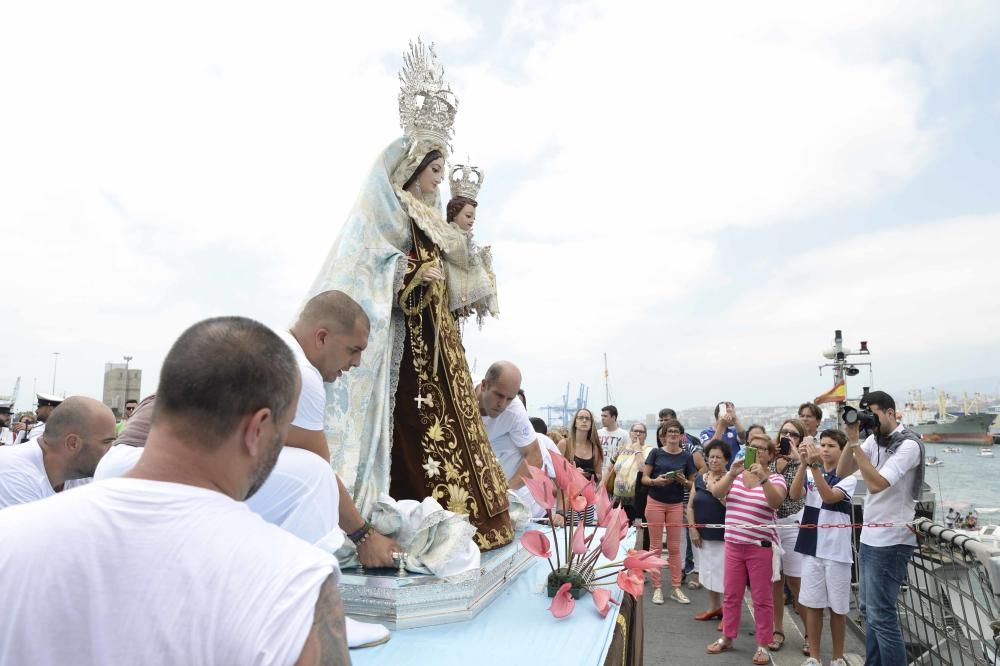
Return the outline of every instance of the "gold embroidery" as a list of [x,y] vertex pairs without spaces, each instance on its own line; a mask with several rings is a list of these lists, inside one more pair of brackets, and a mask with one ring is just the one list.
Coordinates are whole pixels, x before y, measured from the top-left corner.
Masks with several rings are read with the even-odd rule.
[[622,640],[622,665],[625,666],[627,664],[628,648],[628,630],[627,623],[619,608],[617,610],[616,625],[621,630]]
[[[403,309],[416,377],[418,395],[428,398],[417,405],[420,422],[424,427],[420,442],[425,481],[431,495],[450,511],[468,514],[476,527],[508,510],[507,481],[488,441],[454,318],[439,308],[446,304],[447,295],[443,282],[435,281],[421,292],[414,288],[424,268],[435,264],[439,258],[439,249],[431,243],[422,244],[414,228],[416,260],[408,262],[407,273],[411,280],[409,287],[401,295],[400,304]],[[476,531],[475,540],[480,549],[486,550],[510,543],[514,536],[508,520],[499,527]],[[436,334],[431,342],[424,338],[424,316],[443,311],[446,315],[435,318]],[[432,359],[439,355],[440,359],[436,374]]]

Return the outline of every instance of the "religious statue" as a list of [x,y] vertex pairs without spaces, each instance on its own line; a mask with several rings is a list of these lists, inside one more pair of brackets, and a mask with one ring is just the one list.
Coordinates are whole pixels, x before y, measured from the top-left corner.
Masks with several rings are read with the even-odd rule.
[[495,279],[467,232],[443,219],[438,189],[444,178],[457,104],[432,48],[418,40],[404,57],[399,105],[403,137],[393,142],[379,156],[309,295],[330,289],[342,290],[362,305],[371,320],[369,342],[360,366],[327,388],[326,431],[334,467],[363,515],[370,516],[380,494],[386,493],[398,500],[434,497],[445,509],[468,515],[481,551],[508,544],[514,537],[508,513],[508,484],[486,436],[455,316],[496,314]]

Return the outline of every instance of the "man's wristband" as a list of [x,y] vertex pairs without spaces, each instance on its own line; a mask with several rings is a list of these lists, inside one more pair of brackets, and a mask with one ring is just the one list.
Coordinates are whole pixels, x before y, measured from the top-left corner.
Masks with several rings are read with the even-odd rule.
[[824,465],[821,463],[810,463],[809,462],[808,467],[813,468],[820,468]]
[[366,520],[361,527],[357,530],[348,534],[348,538],[357,546],[366,541],[370,537],[372,532],[374,532],[374,527]]

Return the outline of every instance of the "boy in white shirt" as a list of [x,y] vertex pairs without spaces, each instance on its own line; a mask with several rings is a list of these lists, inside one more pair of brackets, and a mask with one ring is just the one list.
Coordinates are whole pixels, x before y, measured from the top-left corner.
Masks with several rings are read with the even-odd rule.
[[856,479],[851,475],[841,478],[837,476],[837,465],[848,438],[838,430],[826,430],[821,433],[818,448],[812,437],[806,437],[798,448],[802,462],[791,485],[789,496],[794,499],[806,498],[795,551],[803,555],[801,586],[798,601],[806,610],[805,622],[810,657],[802,666],[819,666],[823,611],[830,608],[830,626],[833,645],[831,666],[846,666],[844,659],[844,643],[851,579],[852,554],[850,529],[827,527],[817,529],[816,525],[851,525],[851,499],[856,487]]

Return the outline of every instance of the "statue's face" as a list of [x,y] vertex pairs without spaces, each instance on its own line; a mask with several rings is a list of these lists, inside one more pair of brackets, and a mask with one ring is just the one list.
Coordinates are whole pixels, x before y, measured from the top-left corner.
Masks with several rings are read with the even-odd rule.
[[476,207],[470,204],[466,204],[453,220],[456,225],[464,231],[470,231],[475,223]]
[[419,175],[414,185],[419,187],[417,194],[426,195],[436,192],[439,185],[443,181],[445,163],[443,158],[438,158],[430,163]]

